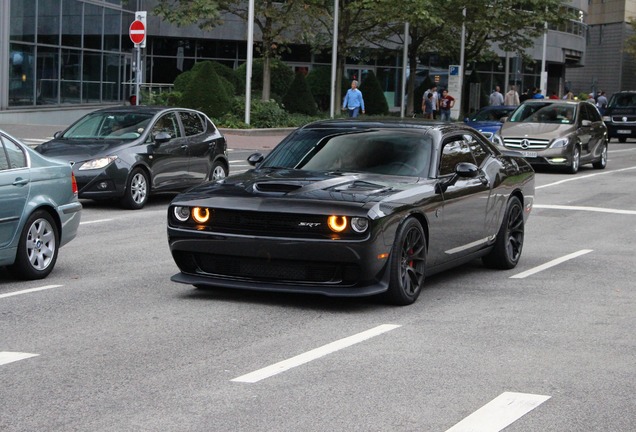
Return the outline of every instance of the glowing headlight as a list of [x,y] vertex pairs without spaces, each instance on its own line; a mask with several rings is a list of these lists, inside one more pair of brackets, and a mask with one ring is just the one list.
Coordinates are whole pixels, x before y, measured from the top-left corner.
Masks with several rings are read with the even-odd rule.
[[353,217],[351,220],[351,225],[354,231],[361,233],[365,232],[368,228],[369,224],[368,219],[359,217]]
[[568,138],[559,138],[555,140],[554,140],[552,144],[551,143],[550,148],[557,148],[566,147],[568,144]]
[[80,166],[79,170],[86,170],[99,169],[103,168],[107,166],[117,159],[117,156],[109,156],[101,158],[95,159],[85,162]]
[[178,221],[183,222],[187,221],[189,219],[190,215],[190,211],[189,207],[184,207],[176,206],[178,207],[174,207],[173,212],[174,216]]
[[209,220],[210,216],[210,212],[209,209],[205,208],[198,207],[194,207],[192,210],[192,216],[195,222],[200,223],[200,224],[205,223]]
[[329,216],[328,221],[328,225],[331,230],[338,233],[343,232],[347,227],[347,217],[345,216]]

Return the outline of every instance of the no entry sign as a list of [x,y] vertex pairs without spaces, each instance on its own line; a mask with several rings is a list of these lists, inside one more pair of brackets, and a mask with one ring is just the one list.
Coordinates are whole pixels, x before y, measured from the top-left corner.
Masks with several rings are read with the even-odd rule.
[[134,20],[130,26],[129,31],[129,35],[132,42],[137,45],[141,44],[144,40],[146,36],[146,31],[144,23],[140,20]]

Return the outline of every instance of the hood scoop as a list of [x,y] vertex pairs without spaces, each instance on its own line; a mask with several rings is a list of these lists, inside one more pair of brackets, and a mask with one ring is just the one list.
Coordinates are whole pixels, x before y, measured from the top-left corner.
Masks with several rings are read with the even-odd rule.
[[303,187],[303,185],[295,183],[268,182],[267,182],[263,182],[259,183],[255,183],[253,186],[254,192],[265,193],[286,194],[292,192],[293,192]]
[[334,187],[334,190],[339,192],[360,193],[371,194],[375,194],[383,192],[392,188],[374,183],[363,181],[355,181]]

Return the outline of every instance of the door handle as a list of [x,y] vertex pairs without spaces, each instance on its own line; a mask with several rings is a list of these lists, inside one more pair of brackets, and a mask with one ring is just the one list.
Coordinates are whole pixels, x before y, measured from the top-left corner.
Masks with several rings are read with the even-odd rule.
[[12,184],[15,186],[22,186],[28,184],[30,180],[28,179],[17,178]]

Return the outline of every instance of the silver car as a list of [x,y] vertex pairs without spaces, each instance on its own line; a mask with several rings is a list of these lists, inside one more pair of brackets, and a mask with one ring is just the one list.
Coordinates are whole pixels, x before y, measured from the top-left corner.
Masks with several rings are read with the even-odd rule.
[[7,266],[11,273],[22,279],[41,279],[47,276],[53,269],[57,259],[59,249],[76,237],[81,215],[82,206],[78,199],[77,185],[70,164],[52,160],[42,156],[0,130],[0,266]]
[[589,102],[544,99],[526,101],[521,105],[505,120],[500,130],[493,138],[493,142],[501,148],[518,151],[533,166],[551,166],[562,167],[569,173],[577,173],[581,165],[591,163],[596,169],[604,169],[607,164],[608,136],[606,127],[597,108]]

